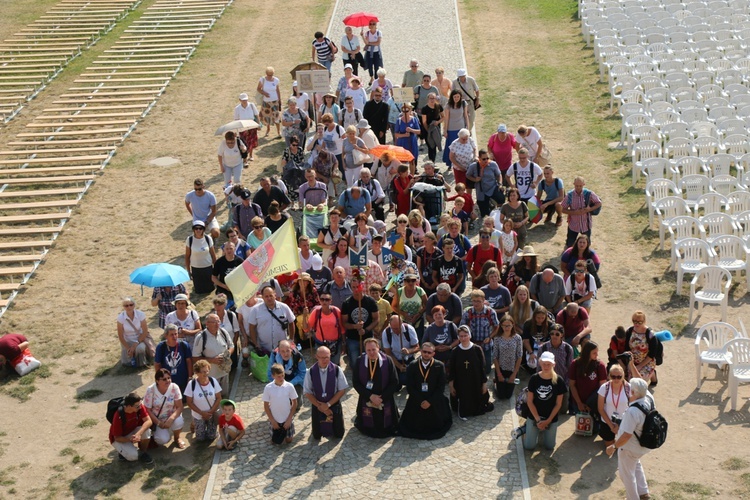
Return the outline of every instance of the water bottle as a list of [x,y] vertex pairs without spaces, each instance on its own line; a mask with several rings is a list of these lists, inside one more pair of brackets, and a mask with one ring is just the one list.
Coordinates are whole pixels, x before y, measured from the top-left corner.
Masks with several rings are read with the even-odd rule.
[[297,351],[301,353],[302,347],[300,343],[297,343],[296,346]]
[[514,384],[517,385],[521,384],[520,383],[520,379],[519,378],[515,378],[514,380]]
[[130,366],[135,368],[137,366],[137,362],[135,357],[132,357],[130,360]]
[[526,429],[524,424],[524,426],[520,426],[516,428],[511,432],[511,436],[513,439],[517,439],[522,436],[526,433]]

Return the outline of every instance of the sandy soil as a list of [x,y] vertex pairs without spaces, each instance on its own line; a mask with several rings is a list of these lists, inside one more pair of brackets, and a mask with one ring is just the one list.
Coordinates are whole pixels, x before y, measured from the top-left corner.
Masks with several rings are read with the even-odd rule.
[[[220,178],[215,163],[214,129],[229,118],[238,92],[250,91],[271,60],[282,80],[284,94],[291,89],[288,68],[307,58],[310,33],[326,26],[332,3],[309,0],[294,3],[294,12],[312,14],[295,16],[292,28],[287,10],[278,3],[237,0],[215,27],[151,113],[125,145],[86,197],[40,270],[3,319],[2,331],[22,331],[31,338],[36,352],[50,365],[50,378],[36,381],[29,401],[22,403],[6,394],[19,388],[18,382],[3,385],[0,394],[0,497],[70,497],[72,480],[76,497],[171,494],[193,499],[202,495],[211,451],[192,446],[184,451],[157,451],[157,468],[147,471],[110,465],[112,454],[106,440],[107,425],[103,417],[107,399],[150,384],[151,371],[134,373],[118,369],[114,322],[122,296],[133,295],[152,320],[155,310],[126,277],[133,268],[154,261],[180,262],[189,222],[181,200],[194,177],[203,176],[214,193],[219,193]],[[605,289],[593,308],[594,339],[604,346],[616,324],[626,324],[633,310],[644,309],[653,328],[680,331],[686,320],[685,301],[672,298],[674,275],[666,273],[665,254],[654,252],[653,232],[645,231],[641,191],[629,192],[628,171],[620,152],[607,151],[605,136],[619,129],[619,121],[604,120],[605,87],[597,84],[591,51],[583,48],[577,21],[540,21],[514,1],[466,0],[459,4],[470,72],[487,91],[477,127],[485,139],[502,120],[513,129],[522,122],[537,125],[551,146],[559,172],[569,185],[574,174],[582,173],[608,205],[596,222],[595,246],[603,258]],[[721,464],[733,457],[746,458],[750,423],[747,398],[741,399],[739,412],[729,412],[726,382],[711,369],[701,391],[694,391],[692,328],[687,328],[681,338],[667,345],[667,355],[655,394],[660,408],[670,421],[669,443],[643,460],[654,492],[664,498],[706,496],[739,497],[748,494],[738,471]],[[572,436],[572,424],[568,420],[559,429],[556,451],[526,454],[533,498],[620,497],[622,488],[615,474],[615,462],[604,457],[601,442]],[[75,74],[67,71],[0,136],[0,143],[7,142],[31,114],[38,113],[69,85]],[[531,230],[531,239],[540,254],[559,256],[565,232],[542,227]],[[262,142],[254,165],[243,177],[251,182],[278,157],[280,141]],[[731,318],[746,317],[743,283],[734,290]],[[167,155],[181,158],[181,166],[166,168],[151,167],[148,160]],[[80,403],[75,396],[93,388],[104,392]],[[101,41],[88,58],[115,41],[111,37]],[[716,311],[708,309],[699,323],[719,317]],[[97,419],[94,427],[76,427],[86,419]],[[43,11],[48,2],[23,3]],[[583,75],[569,69],[575,64],[587,68]],[[0,33],[13,31],[6,17]],[[707,490],[692,488],[689,483],[707,484]],[[204,300],[197,308],[205,313],[210,305]],[[33,415],[34,426],[24,424]]]

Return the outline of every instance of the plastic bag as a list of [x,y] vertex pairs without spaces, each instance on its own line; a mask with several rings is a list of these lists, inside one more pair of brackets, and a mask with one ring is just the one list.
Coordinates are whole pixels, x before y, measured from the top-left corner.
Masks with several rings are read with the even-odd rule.
[[263,383],[268,383],[269,381],[267,375],[269,360],[269,355],[260,356],[254,351],[250,351],[250,362],[251,372],[254,378]]

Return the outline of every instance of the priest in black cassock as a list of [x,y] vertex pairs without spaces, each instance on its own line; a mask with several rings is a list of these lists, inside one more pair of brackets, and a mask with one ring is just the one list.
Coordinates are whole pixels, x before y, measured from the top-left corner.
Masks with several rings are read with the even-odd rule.
[[461,325],[458,330],[459,344],[451,352],[449,383],[452,408],[457,411],[460,418],[471,416],[481,415],[494,409],[494,405],[489,402],[489,392],[487,386],[487,377],[484,370],[484,353],[482,347],[471,342],[471,331],[467,325]]
[[393,436],[398,429],[399,419],[398,409],[395,402],[394,395],[399,389],[400,385],[395,365],[391,359],[380,351],[380,344],[378,340],[373,338],[367,338],[365,342],[365,356],[360,356],[353,372],[353,386],[359,395],[355,423],[355,427],[368,436],[379,438]]
[[446,381],[445,366],[441,361],[434,359],[435,347],[431,342],[425,342],[421,348],[421,358],[414,360],[408,367],[406,372],[407,382],[408,399],[400,420],[400,435],[408,438],[432,440],[441,438],[447,433],[452,424],[452,417],[448,400],[444,394]]

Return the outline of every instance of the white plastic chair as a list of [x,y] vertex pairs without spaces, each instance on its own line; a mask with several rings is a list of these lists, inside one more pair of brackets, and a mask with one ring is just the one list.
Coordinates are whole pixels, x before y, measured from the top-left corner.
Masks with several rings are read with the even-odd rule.
[[735,191],[743,190],[743,186],[740,181],[740,180],[733,176],[729,175],[718,175],[710,180],[710,189],[726,196]]
[[715,107],[710,110],[708,114],[708,120],[717,123],[723,120],[727,119],[736,118],[736,114],[737,112],[735,108],[730,106],[725,106],[723,107]]
[[737,161],[746,154],[750,153],[750,138],[745,134],[733,134],[726,137],[722,142],[726,153],[732,155]]
[[685,138],[674,138],[666,142],[663,156],[668,159],[671,166],[674,166],[681,157],[694,156],[695,152],[693,141]]
[[716,238],[726,235],[734,235],[736,230],[734,219],[730,215],[723,213],[710,213],[699,218],[705,231],[703,239],[711,245]]
[[635,143],[645,140],[651,140],[661,144],[662,140],[662,137],[658,128],[650,125],[641,125],[634,128],[634,130],[629,134],[628,143],[628,152],[632,157],[632,149]]
[[702,309],[704,304],[717,304],[721,306],[721,320],[726,322],[728,297],[730,291],[732,278],[729,272],[717,266],[708,266],[698,271],[691,281],[690,289],[689,310],[689,323],[693,322],[693,310],[697,307],[697,315],[702,314]]
[[659,142],[648,140],[638,142],[634,145],[633,149],[632,182],[632,186],[635,187],[640,173],[643,166],[643,162],[647,159],[661,157],[661,145]]
[[738,395],[737,395],[739,383],[750,383],[750,339],[744,338],[736,338],[727,343],[726,348],[729,358],[729,390],[731,397],[731,410],[736,411]]
[[737,235],[745,242],[746,246],[750,247],[750,210],[746,210],[734,216],[734,223],[737,231]]
[[695,346],[697,380],[696,388],[700,389],[702,382],[702,368],[703,364],[714,365],[721,369],[729,365],[730,360],[726,348],[728,342],[736,338],[742,338],[737,329],[729,323],[721,322],[709,322],[701,327],[696,334],[694,345]]
[[676,184],[689,207],[694,210],[698,200],[701,196],[710,192],[710,179],[704,175],[695,174],[682,176]]
[[621,137],[619,146],[627,145],[629,155],[632,155],[632,145],[633,141],[632,134],[636,129],[642,126],[650,126],[652,122],[651,117],[644,113],[635,113],[623,118],[621,130]]
[[705,158],[718,153],[721,151],[721,144],[716,136],[700,136],[693,140],[696,151],[696,155],[699,157]]
[[698,123],[694,123],[690,125],[690,131],[694,139],[702,137],[708,137],[719,138],[719,133],[716,124],[709,122],[700,122]]
[[715,108],[730,106],[728,99],[721,97],[711,97],[704,100],[704,105],[709,111]]
[[681,138],[692,139],[692,135],[690,134],[689,127],[687,124],[680,122],[672,122],[674,123],[665,124],[659,128],[662,135],[664,142],[675,138]]
[[735,272],[738,279],[741,277],[741,271],[745,272],[748,289],[750,289],[750,274],[748,274],[748,252],[744,242],[741,238],[733,235],[728,235],[715,238],[711,244],[712,249],[715,255],[715,264],[724,269],[730,272]]
[[726,196],[727,202],[727,212],[731,215],[737,215],[743,212],[750,210],[750,192],[746,191],[735,191]]
[[687,238],[678,242],[674,247],[675,259],[675,268],[677,272],[676,294],[681,296],[682,290],[682,286],[685,273],[695,274],[699,271],[713,264],[714,256],[713,252],[710,247],[706,242],[696,238]]
[[695,156],[685,157],[679,158],[672,170],[673,175],[673,179],[677,184],[682,177],[690,175],[702,175],[707,176],[708,172],[704,160]]
[[645,189],[646,202],[649,213],[649,227],[653,224],[654,213],[657,202],[662,199],[671,196],[679,197],[681,194],[674,182],[670,180],[662,178],[663,179],[655,179],[648,182]]
[[732,118],[724,120],[717,123],[717,127],[720,132],[724,137],[725,139],[731,136],[735,135],[746,136],[748,132],[747,129],[747,125],[745,121],[741,119],[737,118]]
[[728,198],[716,192],[711,192],[700,196],[697,200],[694,211],[697,217],[698,211],[702,209],[702,213],[705,215],[712,213],[716,213],[725,211],[728,204]]
[[704,229],[700,222],[697,218],[689,216],[678,216],[669,220],[667,228],[670,236],[671,245],[670,260],[670,269],[676,270],[676,265],[677,255],[676,250],[677,246],[681,241],[692,238],[703,241],[703,237]]
[[712,178],[722,175],[731,175],[731,165],[735,162],[735,158],[732,155],[724,153],[718,153],[720,154],[715,154],[708,157],[705,162],[709,172],[709,177]]
[[686,202],[681,197],[669,196],[656,202],[654,212],[657,218],[659,229],[660,245],[660,249],[664,250],[664,244],[665,236],[669,222],[672,218],[680,216],[691,215],[691,210]]

